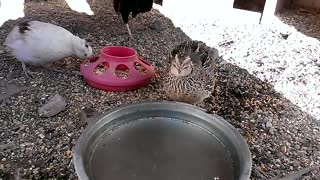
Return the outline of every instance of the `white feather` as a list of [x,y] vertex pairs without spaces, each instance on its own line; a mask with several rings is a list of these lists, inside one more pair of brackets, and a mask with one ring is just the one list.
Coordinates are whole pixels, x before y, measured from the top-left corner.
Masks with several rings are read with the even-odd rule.
[[12,52],[18,61],[29,64],[34,65],[43,65],[60,60],[66,57],[72,56],[85,57],[90,57],[92,54],[92,48],[89,46],[85,48],[85,40],[81,39],[73,34],[67,30],[61,27],[52,24],[36,21],[30,21],[28,28],[25,33],[21,33],[16,25],[8,35],[5,41],[4,45],[8,47]]

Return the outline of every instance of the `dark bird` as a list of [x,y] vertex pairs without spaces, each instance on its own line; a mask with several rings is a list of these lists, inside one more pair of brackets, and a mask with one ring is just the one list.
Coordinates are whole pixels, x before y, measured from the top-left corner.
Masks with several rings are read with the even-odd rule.
[[218,57],[218,50],[214,48],[207,47],[204,42],[198,41],[185,41],[174,48],[170,53],[169,61],[169,65],[167,69],[168,73],[164,81],[163,86],[164,90],[169,98],[172,100],[193,104],[199,103],[210,96],[214,89],[214,84],[216,77],[214,76],[215,72],[215,61]]
[[162,5],[163,0],[113,0],[113,3],[114,9],[116,12],[121,14],[122,19],[125,24],[129,34],[130,38],[133,38],[128,24],[129,18],[130,13],[132,13],[132,17],[135,18],[139,13],[143,13],[148,12],[152,9],[154,3],[161,5]]

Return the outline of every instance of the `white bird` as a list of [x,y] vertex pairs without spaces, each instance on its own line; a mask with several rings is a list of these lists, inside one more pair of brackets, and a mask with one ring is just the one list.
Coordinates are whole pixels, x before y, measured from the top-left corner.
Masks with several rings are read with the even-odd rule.
[[72,34],[72,33],[65,29],[56,25],[38,21],[30,21],[26,22],[23,22],[15,26],[8,35],[6,39],[4,44],[11,52],[16,59],[22,63],[22,67],[27,77],[28,73],[32,74],[32,72],[28,72],[25,64],[28,64],[36,66],[45,66],[57,61],[61,60],[67,57],[74,56],[81,58],[87,58],[92,56],[92,49],[85,40],[78,37]]

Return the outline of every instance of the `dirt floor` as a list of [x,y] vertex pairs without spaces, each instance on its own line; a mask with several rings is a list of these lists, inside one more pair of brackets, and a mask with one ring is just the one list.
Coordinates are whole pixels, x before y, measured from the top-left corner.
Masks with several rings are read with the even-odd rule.
[[[77,179],[73,168],[71,151],[83,127],[79,119],[79,113],[83,107],[93,107],[101,113],[124,104],[141,101],[166,99],[161,88],[161,78],[152,81],[148,86],[134,91],[122,93],[108,92],[97,90],[88,86],[81,77],[67,72],[74,70],[79,70],[81,60],[67,60],[57,63],[57,67],[64,69],[67,73],[57,73],[43,69],[30,68],[39,73],[33,79],[29,79],[24,76],[20,63],[18,62],[0,46],[0,86],[4,92],[6,85],[11,84],[11,89],[17,89],[13,94],[0,96],[0,179],[10,179],[19,172],[20,176],[25,179]],[[225,62],[218,65],[217,87],[211,97],[200,105],[210,112],[220,115],[237,128],[249,144],[253,160],[252,175],[251,179],[260,180],[268,179],[320,163],[320,126],[318,121],[298,108],[274,90],[268,82],[263,82],[243,69]],[[136,39],[129,41],[127,32],[123,23],[114,12],[109,1],[92,5],[94,11],[97,15],[91,16],[77,13],[58,3],[50,1],[45,3],[37,2],[28,2],[25,19],[31,19],[54,23],[89,41],[97,55],[100,48],[107,45],[123,45],[135,48],[141,57],[153,63],[160,77],[166,76],[164,69],[169,50],[184,40],[189,39],[179,28],[175,28],[170,20],[160,15],[156,10],[139,16],[130,22],[133,35]],[[51,118],[40,118],[37,109],[58,92],[67,99],[67,109],[61,113]],[[9,21],[0,28],[0,43],[2,45],[7,34],[18,21]],[[157,19],[163,22],[165,28],[161,31],[150,30],[149,26]],[[320,171],[313,171],[299,179],[312,180],[320,179]]]

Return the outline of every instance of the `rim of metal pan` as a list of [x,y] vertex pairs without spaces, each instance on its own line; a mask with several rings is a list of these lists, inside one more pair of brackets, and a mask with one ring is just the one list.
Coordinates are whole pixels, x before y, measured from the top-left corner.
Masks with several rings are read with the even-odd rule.
[[[144,112],[161,111],[166,112],[170,111],[196,117],[203,120],[207,124],[223,129],[224,135],[228,139],[229,143],[228,142],[229,148],[233,149],[234,156],[238,158],[239,165],[241,164],[239,172],[236,176],[240,178],[237,180],[247,180],[250,178],[252,165],[252,159],[250,151],[248,145],[240,133],[232,125],[222,118],[216,115],[206,113],[205,110],[196,106],[180,102],[170,101],[145,101],[143,102],[133,103],[120,106],[111,110],[107,112],[99,119],[94,123],[84,129],[76,143],[75,147],[73,149],[73,156],[74,166],[77,174],[80,180],[90,180],[86,171],[87,170],[83,163],[83,157],[86,149],[81,146],[87,145],[90,140],[96,132],[97,129],[99,129],[114,120],[120,118],[125,115],[139,113]],[[165,115],[162,117],[166,117]]]

